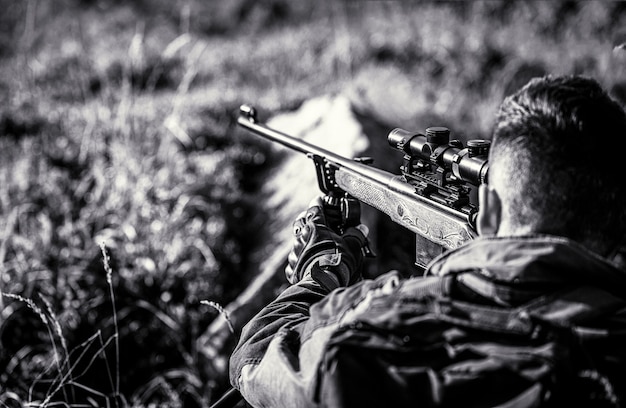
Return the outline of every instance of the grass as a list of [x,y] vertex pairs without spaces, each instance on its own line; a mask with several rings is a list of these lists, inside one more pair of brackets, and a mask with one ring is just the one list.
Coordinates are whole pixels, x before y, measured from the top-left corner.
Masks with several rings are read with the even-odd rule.
[[255,273],[254,250],[271,232],[256,213],[256,195],[268,169],[281,157],[235,127],[238,105],[253,102],[266,115],[295,108],[314,95],[346,93],[360,114],[383,126],[421,129],[432,124],[446,124],[462,137],[488,136],[500,99],[534,75],[577,73],[594,76],[617,95],[624,95],[626,56],[621,48],[626,9],[623,2],[305,2],[280,0],[215,2],[144,0],[135,2],[60,0],[1,0],[0,36],[0,256],[0,316],[0,406],[151,406],[155,405],[208,406],[225,385],[224,369],[201,359],[194,341],[215,318],[227,318],[222,307],[244,289]]

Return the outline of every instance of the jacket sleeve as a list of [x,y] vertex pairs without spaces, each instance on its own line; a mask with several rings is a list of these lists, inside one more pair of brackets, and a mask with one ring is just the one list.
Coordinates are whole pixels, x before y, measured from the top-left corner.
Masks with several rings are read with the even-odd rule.
[[352,319],[367,308],[368,300],[390,282],[396,282],[398,278],[395,274],[386,274],[372,281],[366,280],[350,287],[333,290],[330,294],[312,279],[307,278],[288,288],[258,314],[245,326],[240,341],[230,359],[230,377],[232,385],[240,390],[247,402],[256,407],[305,407],[316,406],[318,387],[318,368],[328,340],[338,326],[349,323]]
[[[307,406],[305,392],[307,379],[300,377],[298,358],[300,338],[300,331],[308,319],[310,306],[322,300],[328,292],[312,279],[304,279],[285,290],[271,303],[260,311],[243,329],[241,337],[230,359],[230,379],[233,386],[239,389],[246,401],[254,406]],[[295,404],[294,398],[301,401]]]

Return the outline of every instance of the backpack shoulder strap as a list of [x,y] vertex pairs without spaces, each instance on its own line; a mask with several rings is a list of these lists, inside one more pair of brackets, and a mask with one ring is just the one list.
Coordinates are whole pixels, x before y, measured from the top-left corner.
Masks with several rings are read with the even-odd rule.
[[538,299],[522,306],[517,309],[518,317],[528,317],[562,327],[576,325],[596,318],[610,315],[626,307],[626,300],[618,297],[601,288],[589,286],[578,286],[578,287],[566,289]]
[[[456,324],[499,332],[524,335],[532,334],[538,321],[557,327],[571,327],[590,320],[600,317],[608,316],[626,308],[626,300],[615,295],[606,290],[592,286],[574,286],[539,296],[528,302],[514,308],[506,307],[490,306],[457,300],[449,297],[444,293],[442,297],[436,298],[430,305],[431,310],[442,318]],[[472,288],[488,296],[498,291],[498,283],[485,279],[477,278],[471,282]],[[475,287],[478,282],[480,287]],[[464,284],[470,283],[464,280]]]

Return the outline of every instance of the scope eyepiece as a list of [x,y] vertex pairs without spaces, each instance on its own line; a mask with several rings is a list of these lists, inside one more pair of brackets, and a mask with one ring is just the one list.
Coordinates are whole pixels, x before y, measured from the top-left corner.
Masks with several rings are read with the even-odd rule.
[[484,156],[488,155],[491,143],[489,140],[479,139],[468,140],[467,145],[469,157]]

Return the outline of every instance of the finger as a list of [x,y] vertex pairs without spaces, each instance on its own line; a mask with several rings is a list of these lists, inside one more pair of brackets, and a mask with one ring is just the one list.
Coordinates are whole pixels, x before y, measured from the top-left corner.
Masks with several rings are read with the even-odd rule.
[[315,221],[319,219],[323,219],[324,216],[322,208],[318,206],[316,206],[308,209],[305,216],[305,220],[306,222]]
[[305,225],[304,217],[300,217],[293,222],[292,227],[292,232],[294,236],[298,237],[303,234],[303,229]]
[[317,196],[309,203],[309,207],[307,211],[306,221],[321,222],[321,223],[325,224],[324,203],[322,196]]
[[294,223],[292,231],[294,236],[296,237],[300,237],[302,233],[302,226],[298,223]]
[[342,236],[346,246],[354,253],[357,251],[359,251],[367,245],[367,233],[369,232],[366,226],[361,224],[360,226],[348,228]]
[[287,266],[285,269],[285,275],[288,282],[292,284],[295,283],[294,275],[295,275],[294,271],[291,266],[292,265],[287,265]]
[[362,224],[360,224],[356,226],[355,229],[359,230],[363,235],[363,236],[367,238],[369,234],[369,229],[366,225]]
[[352,238],[361,241],[365,242],[369,233],[369,229],[365,224],[360,224],[355,227],[349,227],[342,236],[344,238]]
[[309,208],[314,207],[318,207],[322,208],[323,206],[324,205],[322,196],[317,195],[314,199],[313,198],[310,202],[308,206]]
[[298,255],[293,251],[291,251],[288,255],[288,261],[289,267],[294,266],[297,264],[298,259]]

